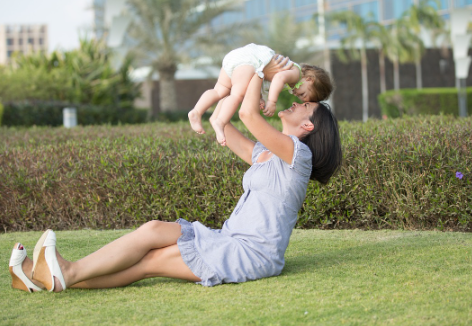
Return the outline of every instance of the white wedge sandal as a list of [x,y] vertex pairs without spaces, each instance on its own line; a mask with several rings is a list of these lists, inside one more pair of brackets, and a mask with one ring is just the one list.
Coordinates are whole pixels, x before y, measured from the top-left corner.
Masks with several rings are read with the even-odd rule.
[[65,281],[57,259],[56,250],[56,238],[55,233],[51,230],[46,230],[37,243],[34,250],[33,257],[33,271],[32,275],[33,279],[42,283],[46,288],[50,292],[54,291],[54,284],[55,286],[54,277],[55,277],[61,282],[63,292],[66,288]]
[[27,256],[26,248],[20,243],[16,243],[13,248],[9,263],[9,269],[12,279],[12,287],[21,290],[29,292],[42,291],[42,289],[35,285],[25,274],[22,268],[22,265]]

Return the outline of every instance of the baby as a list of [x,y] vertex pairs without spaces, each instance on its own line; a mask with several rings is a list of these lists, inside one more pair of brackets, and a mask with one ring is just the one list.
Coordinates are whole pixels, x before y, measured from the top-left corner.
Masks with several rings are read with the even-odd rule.
[[[276,54],[273,50],[265,46],[252,44],[231,51],[224,57],[221,70],[215,87],[204,92],[193,109],[189,112],[188,116],[192,129],[200,134],[205,133],[201,123],[201,117],[213,104],[226,97],[217,116],[213,116],[210,120],[218,141],[221,145],[226,146],[224,131],[225,126],[237,110],[243,99],[250,81],[256,72],[260,78],[264,78],[263,69]],[[267,99],[261,98],[261,109],[266,117],[274,114],[279,93],[285,88],[304,102],[317,102],[328,99],[333,89],[330,78],[326,71],[318,67],[304,64],[300,65],[293,63],[292,69],[278,73],[263,86],[264,90],[270,84]]]

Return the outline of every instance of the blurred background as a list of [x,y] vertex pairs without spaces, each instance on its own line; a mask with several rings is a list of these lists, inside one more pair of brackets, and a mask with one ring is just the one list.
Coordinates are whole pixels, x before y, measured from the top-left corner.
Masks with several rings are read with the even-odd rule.
[[[406,113],[447,113],[458,114],[457,104],[432,107],[430,103],[448,102],[450,97],[457,101],[457,90],[470,84],[469,65],[470,29],[469,25],[472,0],[232,0],[77,0],[69,1],[45,0],[40,2],[29,0],[15,2],[0,0],[0,123],[7,125],[60,125],[63,117],[55,118],[55,113],[69,106],[78,107],[80,124],[113,123],[135,123],[158,120],[174,115],[184,117],[205,90],[214,86],[224,55],[232,49],[250,43],[264,44],[297,62],[315,64],[329,70],[336,84],[336,89],[330,101],[339,120],[366,120],[370,118],[396,117]],[[454,44],[453,18],[459,11],[465,18],[465,27],[458,33],[465,36]],[[465,64],[459,69],[468,70],[459,77],[454,47],[459,42],[465,50]],[[277,108],[282,109],[297,99],[287,93],[282,93]],[[429,92],[440,98],[432,102]],[[407,105],[413,96],[415,104]]]

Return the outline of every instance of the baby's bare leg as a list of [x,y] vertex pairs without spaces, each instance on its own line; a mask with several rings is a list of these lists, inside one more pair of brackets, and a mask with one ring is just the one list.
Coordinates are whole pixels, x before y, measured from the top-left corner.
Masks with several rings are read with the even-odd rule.
[[223,146],[227,145],[224,134],[224,128],[236,111],[239,105],[243,100],[247,87],[255,72],[254,66],[244,65],[236,68],[233,72],[231,79],[232,86],[230,95],[225,100],[222,105],[221,109],[216,117],[212,117],[210,121],[215,131],[218,142]]
[[226,96],[230,93],[231,85],[231,80],[224,70],[221,69],[217,82],[214,88],[204,92],[193,109],[188,113],[190,123],[193,130],[200,134],[205,133],[201,123],[201,117],[211,106],[222,98]]

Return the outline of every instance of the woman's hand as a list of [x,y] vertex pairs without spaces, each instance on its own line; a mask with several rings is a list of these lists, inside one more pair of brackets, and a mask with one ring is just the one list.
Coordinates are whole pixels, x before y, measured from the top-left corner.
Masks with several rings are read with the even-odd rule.
[[282,55],[278,55],[276,54],[268,64],[263,68],[264,78],[270,82],[275,75],[275,74],[282,71],[290,70],[293,65],[293,61],[288,64],[286,63],[290,61],[288,57],[283,57]]

